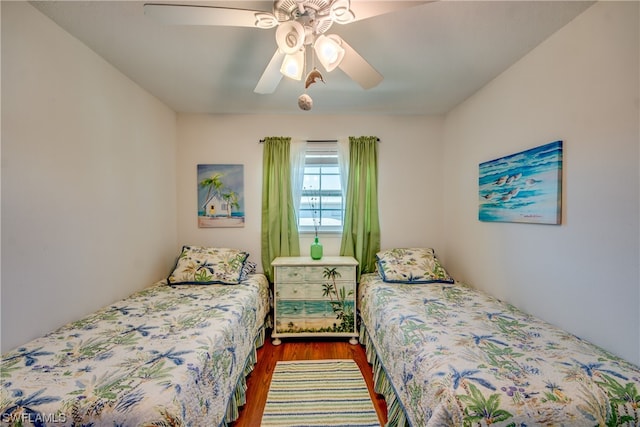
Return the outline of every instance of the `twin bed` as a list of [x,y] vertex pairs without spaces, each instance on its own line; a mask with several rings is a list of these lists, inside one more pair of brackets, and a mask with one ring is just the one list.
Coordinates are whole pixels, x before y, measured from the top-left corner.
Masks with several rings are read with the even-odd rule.
[[376,390],[387,400],[389,425],[424,427],[497,425],[502,426],[640,426],[640,369],[597,347],[492,297],[454,281],[441,266],[431,249],[409,248],[385,251],[378,254],[378,272],[362,275],[358,290],[358,301],[361,319],[361,342],[365,343],[369,359],[373,366]]
[[269,310],[269,283],[264,275],[254,273],[256,267],[247,261],[248,254],[234,249],[189,247],[185,245],[169,278],[16,349],[1,356],[0,425],[135,426],[223,426],[237,418],[239,405],[244,404],[245,379],[255,363],[256,348],[264,342],[265,325]]

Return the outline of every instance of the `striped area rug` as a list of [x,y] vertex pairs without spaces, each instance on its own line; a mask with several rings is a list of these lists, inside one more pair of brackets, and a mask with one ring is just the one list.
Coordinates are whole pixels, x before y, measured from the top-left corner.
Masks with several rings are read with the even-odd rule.
[[379,427],[380,424],[366,385],[359,368],[354,360],[342,359],[333,360],[312,360],[278,361],[273,374],[261,425],[274,427],[311,426],[346,426]]

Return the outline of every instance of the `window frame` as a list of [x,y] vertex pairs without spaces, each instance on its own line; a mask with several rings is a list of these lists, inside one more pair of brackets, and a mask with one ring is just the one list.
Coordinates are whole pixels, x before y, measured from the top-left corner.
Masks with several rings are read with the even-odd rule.
[[[342,175],[344,172],[340,166],[337,143],[324,143],[320,144],[308,144],[304,154],[305,161],[303,167],[303,187],[300,193],[300,200],[297,201],[299,214],[298,223],[298,233],[307,235],[309,234],[316,235],[316,230],[314,225],[301,225],[303,211],[308,213],[314,210],[319,211],[316,215],[319,223],[317,231],[318,234],[341,234],[343,229],[345,204],[344,195],[344,190],[342,187]],[[322,213],[334,212],[338,209],[325,209],[323,206],[323,199],[329,197],[340,197],[340,225],[322,225],[322,220],[327,217]],[[339,185],[339,189],[322,190],[323,177],[330,177],[336,177]],[[306,188],[304,184],[307,176],[317,176],[319,190]],[[317,205],[315,208],[309,208],[307,204],[303,204],[303,198],[317,196]],[[323,168],[328,168],[337,169],[337,173],[323,171]],[[318,172],[308,172],[308,169],[318,168]],[[310,217],[314,218],[313,213]]]

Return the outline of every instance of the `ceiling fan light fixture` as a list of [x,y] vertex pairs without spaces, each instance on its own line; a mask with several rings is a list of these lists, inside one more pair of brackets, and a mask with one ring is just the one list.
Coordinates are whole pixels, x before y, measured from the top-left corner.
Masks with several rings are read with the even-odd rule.
[[341,39],[336,35],[331,34],[327,36],[323,35],[318,36],[314,44],[314,49],[319,60],[323,67],[329,72],[335,69],[341,62],[345,54],[345,50],[341,45]]
[[302,48],[305,38],[305,30],[302,24],[296,21],[287,21],[279,25],[276,31],[276,41],[279,48],[282,52],[288,55],[294,54]]
[[299,50],[292,54],[287,54],[284,59],[281,67],[280,72],[285,76],[295,80],[301,80],[304,68],[304,50]]

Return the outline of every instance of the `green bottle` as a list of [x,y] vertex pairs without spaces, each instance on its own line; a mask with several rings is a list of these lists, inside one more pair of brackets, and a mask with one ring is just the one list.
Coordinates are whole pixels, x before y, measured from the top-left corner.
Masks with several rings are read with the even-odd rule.
[[311,245],[310,250],[311,258],[315,260],[318,260],[322,258],[323,254],[323,248],[322,244],[318,242],[318,237],[316,236],[313,243]]

